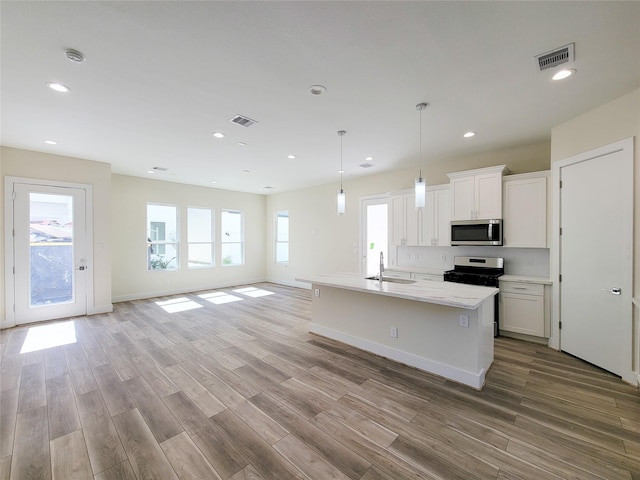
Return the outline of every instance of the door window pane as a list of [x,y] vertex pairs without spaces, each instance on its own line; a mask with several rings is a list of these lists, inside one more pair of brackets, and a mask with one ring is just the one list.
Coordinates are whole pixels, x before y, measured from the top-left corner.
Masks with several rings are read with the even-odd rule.
[[177,207],[169,205],[147,204],[147,261],[149,270],[176,270],[178,266],[178,254]]
[[50,305],[73,302],[74,285],[73,230],[73,197],[65,195],[30,193],[30,202],[29,206],[30,218],[30,306],[37,306]]
[[213,255],[214,247],[213,239],[212,210],[208,208],[189,207],[187,211],[188,215],[187,221],[188,239],[188,264],[189,268],[210,268],[214,266],[214,259]]
[[221,213],[221,253],[223,265],[240,265],[244,264],[244,248],[243,215],[240,211],[223,210]]

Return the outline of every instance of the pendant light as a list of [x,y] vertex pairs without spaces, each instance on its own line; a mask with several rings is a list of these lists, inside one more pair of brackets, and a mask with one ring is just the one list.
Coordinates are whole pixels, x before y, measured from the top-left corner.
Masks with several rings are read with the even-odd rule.
[[343,165],[343,143],[342,138],[347,131],[341,130],[336,133],[340,136],[340,171],[339,169],[340,177],[340,190],[337,195],[337,215],[344,215],[346,212],[346,197],[343,188],[343,172],[344,174]]
[[419,164],[420,168],[419,175],[415,180],[415,209],[424,208],[426,204],[426,183],[422,175],[422,111],[427,107],[427,103],[420,103],[416,105],[416,109],[420,112],[419,150]]

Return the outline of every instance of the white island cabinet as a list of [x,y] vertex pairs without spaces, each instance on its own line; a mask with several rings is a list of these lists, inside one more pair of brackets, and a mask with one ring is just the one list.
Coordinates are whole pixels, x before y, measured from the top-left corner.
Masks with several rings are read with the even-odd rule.
[[367,280],[359,274],[340,274],[310,275],[296,280],[312,284],[312,320],[309,327],[309,332],[323,336],[478,389],[484,385],[485,376],[493,361],[494,298],[499,289],[444,282],[402,280],[408,283],[379,282],[375,280]]

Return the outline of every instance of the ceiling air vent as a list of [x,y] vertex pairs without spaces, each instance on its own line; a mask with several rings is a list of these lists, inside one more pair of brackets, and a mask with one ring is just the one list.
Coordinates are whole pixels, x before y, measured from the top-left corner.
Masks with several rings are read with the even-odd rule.
[[160,172],[165,172],[169,170],[167,169],[169,168],[156,166],[152,168],[153,171]]
[[566,63],[574,62],[574,43],[570,44],[551,51],[535,56],[539,71],[542,71]]
[[252,126],[258,122],[247,117],[240,115],[236,115],[230,119],[230,122],[241,126],[248,127]]
[[370,168],[374,166],[374,164],[367,162],[365,163],[363,163],[359,165],[360,167],[365,168]]

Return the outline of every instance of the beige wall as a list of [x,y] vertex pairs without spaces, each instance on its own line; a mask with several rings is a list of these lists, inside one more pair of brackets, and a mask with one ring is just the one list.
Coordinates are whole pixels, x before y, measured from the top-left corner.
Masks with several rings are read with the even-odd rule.
[[[7,176],[71,183],[91,185],[93,196],[93,236],[94,266],[93,271],[94,293],[94,305],[87,306],[90,311],[111,311],[111,253],[108,240],[110,233],[111,190],[111,169],[109,164],[50,154],[17,149],[1,147],[0,152],[2,159],[1,164],[1,171],[3,178]],[[4,283],[3,281],[2,296],[2,320],[4,323],[5,315]],[[2,254],[2,270],[4,273],[5,258]],[[101,250],[96,248],[97,243],[103,243]],[[4,195],[2,199],[4,205]]]
[[[577,117],[552,129],[551,158],[553,162],[630,137],[635,137],[634,152],[634,223],[634,296],[637,300],[640,296],[640,195],[637,194],[640,183],[640,88],[624,96]],[[634,350],[634,368],[636,372],[640,371],[640,334],[638,326],[638,309],[635,307],[633,336]]]
[[[112,175],[112,207],[111,211],[113,260],[112,264],[113,292],[113,302],[142,298],[257,282],[265,280],[265,196],[243,193],[119,175]],[[241,210],[244,214],[245,236],[245,266],[220,266],[220,230],[215,231],[216,253],[216,266],[212,269],[187,269],[186,228],[186,216],[188,206],[209,207],[215,211],[215,227],[219,230],[221,209]],[[179,254],[181,268],[175,271],[147,271],[146,214],[147,203],[174,204],[179,210],[180,249]]]
[[[295,281],[295,277],[316,273],[339,272],[359,272],[361,267],[360,246],[360,197],[404,189],[413,188],[414,178],[418,173],[416,168],[376,174],[345,181],[344,187],[347,198],[347,214],[341,217],[336,215],[336,195],[339,185],[337,178],[335,184],[270,195],[266,199],[267,233],[268,245],[266,261],[267,278],[271,281],[303,286]],[[497,165],[506,164],[513,174],[550,169],[549,143],[540,143],[515,148],[434,162],[423,169],[428,185],[448,183],[447,173]],[[279,210],[289,210],[290,220],[290,260],[288,265],[275,264],[272,240],[274,236],[274,213]]]

